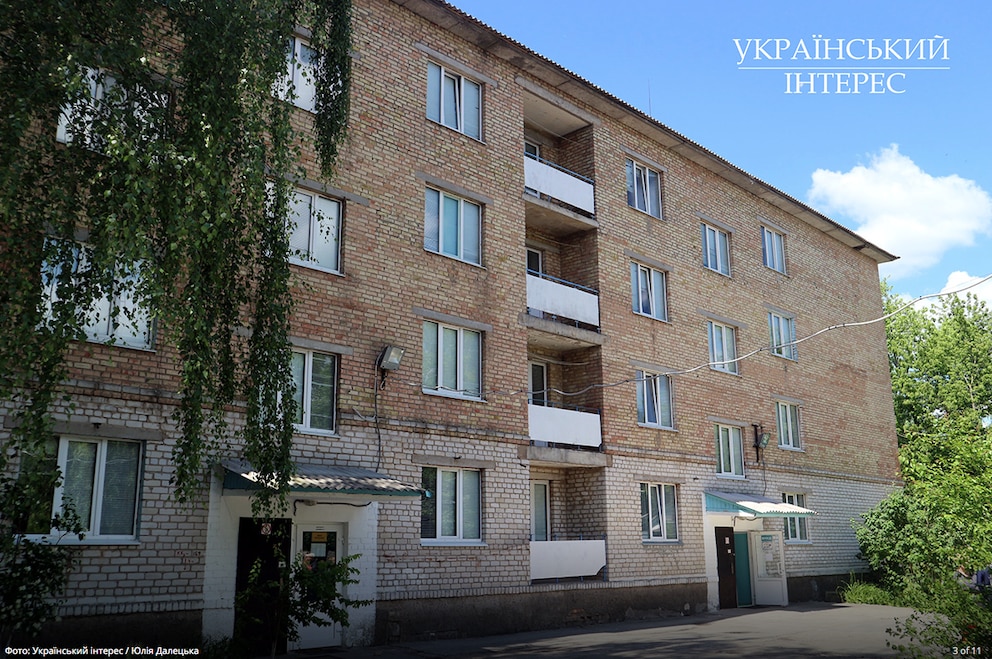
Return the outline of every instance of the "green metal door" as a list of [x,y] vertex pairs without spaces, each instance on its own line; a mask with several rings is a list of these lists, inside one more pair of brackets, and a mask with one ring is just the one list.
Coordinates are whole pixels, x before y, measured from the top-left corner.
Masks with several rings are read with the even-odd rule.
[[735,566],[737,589],[737,594],[738,606],[753,606],[751,574],[749,556],[748,537],[746,533],[734,533],[735,557]]

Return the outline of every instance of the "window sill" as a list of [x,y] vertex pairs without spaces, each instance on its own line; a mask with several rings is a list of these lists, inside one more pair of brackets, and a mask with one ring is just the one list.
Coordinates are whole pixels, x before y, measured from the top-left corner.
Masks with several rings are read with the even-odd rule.
[[703,265],[704,270],[729,279],[733,279],[729,272],[725,273],[719,270]]
[[730,474],[716,473],[717,478],[732,480],[746,480],[746,476],[744,475]]
[[642,545],[647,546],[682,546],[683,543],[681,539],[670,540],[654,539],[646,539],[642,538]]
[[317,264],[296,259],[289,259],[290,264],[303,268],[310,271],[326,273],[340,277],[345,277],[345,275],[342,271],[321,266]]
[[738,370],[738,372],[728,370],[714,367],[710,365],[710,370],[714,372],[730,375],[736,377],[741,377],[741,375]]
[[20,537],[34,543],[55,546],[72,546],[76,547],[95,546],[141,546],[141,541],[133,537],[127,538],[106,538],[98,536],[87,536],[81,540],[75,535],[69,534],[65,536],[43,535],[29,534]]
[[486,399],[480,397],[476,397],[464,395],[457,392],[452,392],[430,389],[422,389],[422,394],[459,400],[463,400],[473,402],[486,402]]
[[638,426],[643,428],[655,430],[659,430],[671,432],[677,432],[677,430],[673,425],[672,427],[638,422]]
[[447,259],[485,270],[486,268],[480,263],[473,262],[441,252],[429,249],[425,247],[423,251],[443,257]]
[[432,124],[441,127],[447,130],[465,137],[484,146],[487,144],[483,139],[475,137],[464,132],[435,120],[428,117],[424,117]]
[[306,435],[330,438],[340,438],[340,435],[337,430],[324,430],[304,427],[294,424],[294,435]]
[[766,264],[763,264],[766,269],[770,271],[774,272],[784,277],[788,278],[790,277],[787,272],[777,269]]
[[648,212],[631,205],[628,202],[628,207],[640,214],[660,221],[664,221],[664,216],[663,214],[659,216],[655,216]]
[[485,548],[489,546],[484,541],[474,540],[447,540],[421,539],[421,547],[463,547]]
[[647,318],[653,320],[667,324],[670,324],[671,321],[666,317],[662,318],[639,312],[632,310],[632,313],[636,316]]
[[85,338],[82,342],[114,348],[118,348],[132,350],[149,353],[155,353],[154,343],[151,345],[146,346],[134,345],[113,341],[109,338]]
[[788,451],[799,453],[805,453],[804,448],[800,447],[796,447],[785,445],[778,445],[778,449],[779,448],[783,450]]
[[783,543],[790,546],[794,546],[796,545],[800,546],[807,545],[812,545],[812,542],[809,540],[794,539],[790,540],[791,539],[785,539]]

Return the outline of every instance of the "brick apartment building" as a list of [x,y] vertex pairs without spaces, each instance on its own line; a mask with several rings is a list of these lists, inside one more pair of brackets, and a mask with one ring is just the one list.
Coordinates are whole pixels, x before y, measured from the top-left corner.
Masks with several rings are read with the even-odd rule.
[[[298,648],[511,631],[622,617],[632,611],[684,611],[822,598],[852,571],[862,570],[851,522],[898,485],[895,426],[882,324],[844,328],[795,345],[790,341],[836,324],[881,316],[877,265],[895,257],[597,87],[439,0],[355,0],[354,81],[349,134],[334,181],[319,180],[316,166],[298,187],[295,241],[312,255],[294,266],[299,296],[292,325],[303,411],[294,453],[299,473],[286,517],[263,528],[250,520],[251,468],[233,455],[218,469],[202,509],[182,510],[169,498],[176,380],[171,350],[140,330],[119,345],[80,344],[73,388],[76,411],[58,416],[62,458],[75,447],[92,448],[97,474],[110,469],[109,453],[123,455],[135,488],[133,500],[95,505],[94,515],[112,521],[83,541],[81,566],[72,576],[62,629],[130,640],[168,640],[232,634],[236,591],[264,532],[275,526],[291,531],[290,551],[329,557],[356,554],[361,575],[348,595],[376,603],[353,611],[349,628],[305,628]],[[405,350],[398,364],[383,354],[387,345]]]

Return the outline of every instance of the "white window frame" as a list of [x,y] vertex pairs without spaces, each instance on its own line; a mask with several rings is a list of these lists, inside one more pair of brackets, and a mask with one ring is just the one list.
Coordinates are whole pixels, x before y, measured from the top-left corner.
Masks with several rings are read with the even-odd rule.
[[641,533],[643,542],[663,542],[670,543],[679,541],[678,524],[678,489],[675,484],[665,483],[642,483],[640,485],[641,513]]
[[[62,513],[67,480],[72,476],[68,464],[70,443],[93,444],[96,448],[92,478],[90,482],[92,490],[88,514],[89,522],[82,538],[59,529],[51,529],[49,533],[28,535],[34,539],[57,539],[62,544],[110,544],[134,542],[138,535],[138,523],[141,507],[141,492],[143,477],[144,446],[142,442],[125,439],[62,435],[58,438],[54,456],[62,475],[60,482],[54,489],[50,512]],[[130,530],[126,533],[100,533],[99,529],[104,519],[105,497],[107,493],[107,459],[108,447],[110,443],[126,444],[136,448],[134,469],[135,477],[132,505]],[[83,512],[80,502],[74,502],[77,513]],[[87,515],[80,515],[84,520]]]
[[[548,393],[548,367],[547,363],[532,360],[528,362],[529,391],[528,396],[528,403],[532,405],[541,406],[549,406]],[[540,369],[540,378],[535,378],[535,369]]]
[[[339,201],[302,188],[295,188],[290,206],[290,262],[305,267],[337,274],[341,274],[341,243],[342,205]],[[296,210],[302,206],[301,202],[304,198],[308,200],[308,217],[304,218]]]
[[[538,248],[526,247],[526,253],[527,257],[526,264],[528,273],[535,276],[545,274],[544,256],[544,252]],[[532,267],[532,260],[537,267],[536,269]]]
[[[314,351],[293,349],[293,376],[296,387],[297,418],[294,424],[297,431],[313,434],[337,435],[338,410],[338,398],[340,363],[340,356],[336,354]],[[331,360],[331,384],[319,383],[331,387],[331,416],[329,428],[314,425],[314,361],[315,357]],[[303,361],[299,379],[297,379],[297,366],[299,357]]]
[[770,337],[770,351],[773,355],[796,361],[797,359],[795,317],[769,310],[768,318]]
[[[154,324],[147,309],[137,305],[134,299],[134,291],[139,284],[138,280],[143,262],[139,261],[127,266],[115,264],[112,290],[94,300],[86,311],[83,329],[88,341],[151,351],[154,344]],[[43,289],[42,295],[45,317],[51,320],[54,304],[58,301],[59,273],[47,263],[43,263],[41,277]],[[73,274],[88,270],[87,245],[76,242],[73,246],[74,253]]]
[[761,226],[762,249],[763,261],[765,266],[782,274],[786,274],[785,250],[784,245],[785,237],[782,233],[769,228],[765,226]]
[[631,280],[632,309],[635,314],[652,318],[668,322],[667,274],[664,270],[655,269],[637,262],[630,262]]
[[[482,370],[483,332],[433,321],[425,320],[423,326],[422,392],[427,393],[474,400],[482,400]],[[443,373],[450,372],[446,359],[445,346],[449,341],[456,341],[453,348],[455,360],[454,371],[455,378],[454,388],[443,383]],[[474,367],[477,389],[471,389]],[[476,347],[478,354],[474,356],[471,354],[473,343]],[[434,349],[430,350],[430,341],[433,332]],[[431,363],[431,352],[434,358]]]
[[[428,62],[427,98],[427,118],[435,122],[480,141],[482,140],[482,127],[483,87],[482,83],[475,81],[434,62]],[[477,107],[471,108],[467,106],[473,102],[473,97]]]
[[775,401],[778,442],[780,448],[791,450],[802,450],[801,435],[800,405],[781,401]]
[[627,158],[626,163],[627,202],[630,207],[661,220],[663,214],[662,209],[662,173],[657,170]]
[[[101,118],[102,113],[109,102],[108,95],[112,96],[125,107],[129,107],[135,118],[148,132],[144,137],[150,138],[157,133],[157,129],[149,120],[147,108],[120,92],[115,95],[110,93],[119,84],[116,75],[104,69],[85,66],[82,70],[89,89],[89,94],[62,108],[56,128],[56,141],[65,144],[74,144],[78,140],[81,146],[97,151],[102,151],[104,145],[94,133],[94,122]],[[169,102],[169,94],[161,92],[151,92],[152,102],[165,109]],[[79,134],[73,132],[71,126],[77,114],[82,116],[82,125],[76,127],[81,129]]]
[[316,103],[316,69],[315,58],[319,58],[319,54],[312,47],[310,41],[298,35],[289,36],[289,46],[286,50],[286,70],[281,80],[277,81],[275,91],[277,97],[290,102],[297,107],[311,113],[315,111]]
[[732,374],[739,374],[739,364],[737,360],[736,339],[736,327],[727,324],[714,321],[708,321],[707,326],[709,350],[710,369]]
[[[421,544],[427,545],[471,544],[476,545],[483,543],[482,505],[482,488],[483,474],[482,470],[431,466],[422,468],[422,482],[425,487],[422,497],[421,526]],[[430,527],[430,523],[422,504],[431,497],[434,501],[433,535],[424,536],[424,531]],[[454,528],[446,526],[442,506],[454,504]],[[428,491],[426,478],[428,470],[433,470],[435,488],[433,492]]]
[[[673,384],[669,375],[637,370],[636,375],[637,414],[638,424],[642,426],[673,430],[674,426]],[[668,419],[664,418],[666,407],[662,403],[667,403]],[[659,386],[662,382],[664,391]]]
[[704,222],[701,226],[701,232],[703,263],[703,267],[727,276],[731,276],[730,235],[728,231]]
[[[787,516],[783,518],[785,542],[795,544],[805,544],[810,542],[808,531],[808,526],[806,517],[802,516]],[[806,507],[805,494],[801,493],[785,492],[782,495],[783,502],[805,508]]]
[[[427,187],[425,191],[425,201],[424,205],[425,221],[424,248],[429,251],[475,265],[482,265],[482,205],[432,187]],[[451,207],[450,203],[457,204],[455,218],[445,214]],[[449,248],[451,230],[455,231],[453,250]]]
[[[551,485],[549,480],[531,480],[531,541],[548,541],[552,540],[551,524]],[[543,488],[544,494],[544,506],[539,506],[537,491]],[[538,512],[543,513],[544,521],[543,525],[539,526]]]
[[738,426],[716,423],[715,430],[717,469],[717,475],[721,477],[742,479],[746,477],[743,438],[743,429]]

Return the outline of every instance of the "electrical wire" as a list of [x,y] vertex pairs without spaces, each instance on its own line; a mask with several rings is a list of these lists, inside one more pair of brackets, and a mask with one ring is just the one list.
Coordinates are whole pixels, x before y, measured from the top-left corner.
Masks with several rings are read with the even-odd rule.
[[[870,320],[845,322],[829,326],[797,339],[781,344],[762,346],[733,359],[706,363],[680,370],[676,369],[653,375],[629,378],[611,383],[595,383],[574,391],[566,391],[551,387],[541,390],[522,389],[501,391],[491,390],[481,392],[450,388],[439,386],[431,390],[460,395],[469,394],[474,397],[505,397],[554,393],[564,397],[580,396],[593,390],[609,388],[648,381],[660,376],[678,376],[690,374],[704,369],[740,363],[761,353],[793,347],[829,332],[842,329],[866,326],[883,322],[928,299],[944,297],[964,292],[992,279],[992,272],[956,289],[949,291],[924,295],[911,300],[891,312]],[[423,387],[422,383],[406,381],[402,383],[410,386]]]

